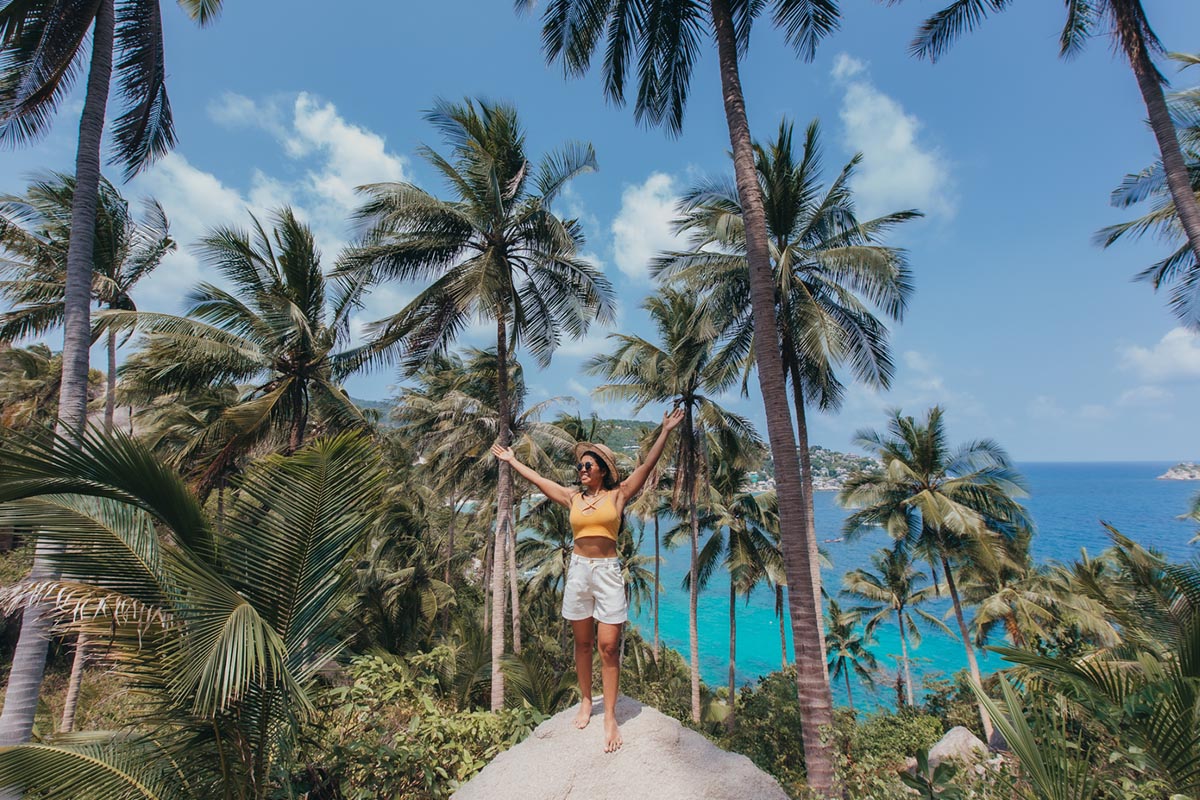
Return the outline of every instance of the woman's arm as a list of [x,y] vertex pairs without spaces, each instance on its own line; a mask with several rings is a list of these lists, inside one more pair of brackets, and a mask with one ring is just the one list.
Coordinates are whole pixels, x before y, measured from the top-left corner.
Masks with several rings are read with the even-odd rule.
[[520,462],[515,456],[511,448],[503,447],[495,443],[491,448],[491,452],[499,460],[508,462],[516,472],[533,484],[552,501],[569,508],[571,503],[572,490],[553,481],[541,475],[536,471]]
[[626,480],[622,482],[620,487],[623,497],[627,501],[633,498],[643,487],[649,475],[656,465],[662,454],[670,431],[680,424],[684,418],[684,411],[678,407],[669,412],[665,412],[659,435],[647,454],[646,460],[635,469]]

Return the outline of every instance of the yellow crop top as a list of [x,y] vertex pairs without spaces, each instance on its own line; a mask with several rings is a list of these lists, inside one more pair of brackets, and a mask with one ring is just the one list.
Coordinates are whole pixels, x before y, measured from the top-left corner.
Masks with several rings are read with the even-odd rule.
[[616,541],[620,523],[620,518],[613,499],[615,491],[608,491],[597,501],[591,513],[584,513],[588,506],[585,502],[582,493],[576,493],[572,498],[569,519],[575,539],[598,536]]

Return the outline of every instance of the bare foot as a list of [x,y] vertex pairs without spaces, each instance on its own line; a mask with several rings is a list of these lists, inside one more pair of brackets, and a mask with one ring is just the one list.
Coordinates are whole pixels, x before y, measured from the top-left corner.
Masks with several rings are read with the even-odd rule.
[[606,739],[605,752],[608,753],[614,752],[621,748],[623,742],[618,725],[613,717],[606,714],[604,721]]
[[592,710],[592,702],[591,698],[584,698],[580,704],[580,709],[574,720],[575,727],[579,729],[583,729],[587,727],[590,721]]

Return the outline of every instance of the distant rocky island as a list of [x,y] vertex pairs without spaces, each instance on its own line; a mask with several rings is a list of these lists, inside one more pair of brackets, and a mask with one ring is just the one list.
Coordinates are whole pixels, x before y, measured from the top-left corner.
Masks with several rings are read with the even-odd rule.
[[1200,464],[1192,462],[1183,462],[1176,465],[1163,474],[1159,476],[1159,480],[1200,480]]

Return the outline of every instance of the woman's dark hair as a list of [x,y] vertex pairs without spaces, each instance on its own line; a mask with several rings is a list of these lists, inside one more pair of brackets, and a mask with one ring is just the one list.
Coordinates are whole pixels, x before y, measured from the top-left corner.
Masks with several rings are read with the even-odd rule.
[[611,490],[617,487],[618,483],[605,462],[595,451],[587,450],[581,455],[590,455],[603,472],[602,487],[606,490]]

